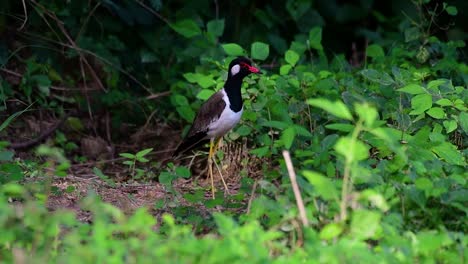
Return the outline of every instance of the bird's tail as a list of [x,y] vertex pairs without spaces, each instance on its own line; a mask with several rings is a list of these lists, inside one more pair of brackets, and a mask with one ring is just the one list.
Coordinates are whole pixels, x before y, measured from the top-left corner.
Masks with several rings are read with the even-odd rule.
[[196,148],[208,142],[209,141],[206,137],[206,132],[200,132],[188,137],[186,137],[173,153],[172,157],[174,158],[186,152]]

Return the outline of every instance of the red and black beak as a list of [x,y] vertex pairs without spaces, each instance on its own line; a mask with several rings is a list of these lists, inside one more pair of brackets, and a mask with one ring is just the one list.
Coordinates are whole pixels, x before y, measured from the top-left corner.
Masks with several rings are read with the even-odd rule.
[[261,72],[258,68],[251,66],[247,65],[248,69],[251,73],[261,74]]
[[241,63],[241,66],[245,68],[252,73],[261,74],[262,74],[260,70],[257,68],[253,66],[251,66],[246,63]]

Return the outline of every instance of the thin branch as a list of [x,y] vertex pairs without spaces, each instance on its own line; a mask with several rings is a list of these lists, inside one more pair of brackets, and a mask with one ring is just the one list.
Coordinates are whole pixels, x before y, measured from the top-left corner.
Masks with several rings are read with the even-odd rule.
[[157,99],[158,98],[170,95],[171,93],[171,91],[167,91],[159,93],[155,94],[152,94],[146,97],[145,96],[145,100]]
[[216,20],[220,19],[219,18],[219,5],[217,0],[214,0],[215,8]]
[[[63,91],[90,91],[101,90],[97,88],[90,88],[86,89],[80,88],[73,88],[69,87],[57,86],[52,85],[51,84],[50,89],[54,90]],[[15,77],[20,79],[23,78],[23,75],[17,72],[4,68],[0,68],[0,71],[2,71]],[[18,83],[15,82],[11,83],[15,85],[19,84],[19,80]]]
[[156,16],[161,20],[167,24],[169,25],[170,23],[167,19],[142,2],[140,1],[136,1],[138,4],[151,13]]
[[292,186],[299,212],[303,226],[308,226],[309,223],[307,218],[304,204],[301,195],[300,190],[297,183],[296,176],[290,156],[290,155],[289,151],[285,150],[284,149],[282,153],[285,161]]
[[247,215],[250,214],[251,207],[253,200],[254,199],[257,186],[258,182],[259,181],[255,180],[248,202],[247,210],[246,213]]
[[44,131],[41,135],[36,138],[23,142],[19,142],[11,143],[8,148],[17,149],[26,149],[34,146],[38,144],[46,139],[50,136],[61,126],[62,126],[70,115],[71,114],[67,113],[57,122],[52,126]]
[[22,0],[22,3],[25,17],[23,22],[21,26],[17,29],[20,31],[24,28],[28,20],[28,16],[27,9],[26,5],[25,0]]
[[82,24],[82,26],[79,31],[75,39],[75,41],[78,40],[85,30],[86,27],[91,17],[95,13],[97,9],[101,4],[102,3],[98,2],[89,13]]
[[[78,51],[78,46],[68,33],[64,26],[64,24],[56,15],[56,14],[48,10],[43,6],[38,3],[34,0],[29,0],[33,3],[40,8],[41,8],[44,13],[54,20],[62,33],[68,41],[73,48]],[[79,55],[85,65],[86,65],[95,81],[96,81],[99,87],[103,90],[107,92],[107,90],[102,83],[100,79],[97,75],[94,69],[90,64],[83,54],[80,52],[78,52]]]
[[92,56],[104,63],[112,67],[122,73],[137,84],[144,89],[150,94],[152,94],[151,90],[143,84],[127,71],[120,67],[114,64],[108,60],[89,50],[84,49],[79,47],[74,47],[71,45],[51,39],[45,37],[40,35],[30,34],[32,33],[25,32],[24,34],[32,37],[41,39],[45,41],[48,41],[55,44],[61,45],[61,46],[76,50],[78,52],[82,52],[84,53]]

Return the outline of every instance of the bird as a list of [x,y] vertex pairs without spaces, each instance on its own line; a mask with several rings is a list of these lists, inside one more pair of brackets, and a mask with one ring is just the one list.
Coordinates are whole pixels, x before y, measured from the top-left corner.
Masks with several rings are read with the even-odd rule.
[[[243,111],[243,102],[241,94],[241,88],[243,79],[251,74],[261,74],[260,70],[252,65],[252,61],[245,57],[237,57],[230,62],[228,69],[228,74],[227,79],[222,89],[215,93],[207,100],[202,105],[198,111],[194,120],[186,136],[178,146],[172,156],[177,157],[186,152],[199,147],[209,142],[210,144],[207,166],[208,176],[211,180],[212,194],[213,200],[215,197],[215,192],[212,168],[212,161],[222,137],[238,124],[241,118]],[[228,188],[220,172],[221,179],[227,192]]]

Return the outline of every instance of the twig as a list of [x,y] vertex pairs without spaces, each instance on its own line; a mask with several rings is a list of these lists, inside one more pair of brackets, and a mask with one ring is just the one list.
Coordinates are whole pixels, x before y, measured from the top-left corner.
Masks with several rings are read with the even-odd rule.
[[21,26],[17,29],[20,31],[23,29],[27,22],[28,18],[27,8],[26,5],[25,0],[22,0],[22,3],[25,17],[23,22]]
[[251,206],[254,198],[254,194],[255,194],[258,182],[256,179],[252,188],[251,194],[248,201],[247,211],[246,212],[247,215],[250,214]]
[[29,148],[36,145],[50,136],[65,122],[70,115],[71,114],[67,113],[54,125],[45,131],[39,136],[36,138],[23,142],[13,143],[9,145],[10,148],[15,149],[22,149]]
[[61,46],[76,50],[78,52],[82,52],[86,54],[90,55],[102,62],[112,67],[125,75],[130,79],[136,83],[151,94],[153,94],[152,93],[148,87],[147,87],[143,84],[127,71],[117,65],[114,64],[110,61],[89,50],[84,49],[79,47],[73,47],[72,45],[65,43],[53,40],[40,35],[33,34],[28,32],[23,33],[28,36],[30,36],[37,39],[41,39]]
[[82,35],[85,30],[90,19],[96,11],[97,9],[97,8],[102,4],[98,2],[89,13],[82,24],[82,26],[79,31],[75,39],[75,40],[79,40],[81,35]]
[[157,99],[157,98],[166,96],[171,94],[171,91],[167,91],[159,93],[155,94],[152,94],[148,96],[145,98],[146,100]]
[[290,177],[293,190],[296,200],[296,201],[303,226],[308,226],[308,220],[306,214],[304,205],[298,185],[296,180],[296,176],[290,156],[290,155],[289,151],[285,150],[282,151],[283,155],[287,168],[289,176]]
[[[57,86],[51,85],[49,88],[53,90],[66,91],[90,91],[101,90],[98,88],[89,88],[85,89],[81,88],[73,88],[69,87]],[[14,71],[4,68],[0,68],[0,71],[2,71],[15,77],[20,79],[23,78],[23,75]],[[16,84],[16,82],[12,82],[12,84],[16,85],[19,84],[19,80]]]
[[19,73],[3,68],[0,68],[0,70],[4,72],[19,78],[22,78],[22,75]]
[[216,20],[220,19],[219,18],[219,5],[217,0],[214,0],[215,8]]
[[167,24],[170,25],[170,22],[164,17],[145,4],[141,1],[136,1],[138,4],[151,13],[156,16],[161,20]]
[[71,46],[71,47],[77,51],[80,58],[87,68],[98,85],[103,91],[107,92],[107,90],[101,81],[94,69],[88,61],[82,52],[79,51],[78,46],[68,33],[64,26],[64,24],[56,15],[56,14],[48,10],[43,6],[35,1],[36,0],[31,0],[32,4],[33,3],[40,8],[41,8],[44,13],[54,20],[56,24]]

